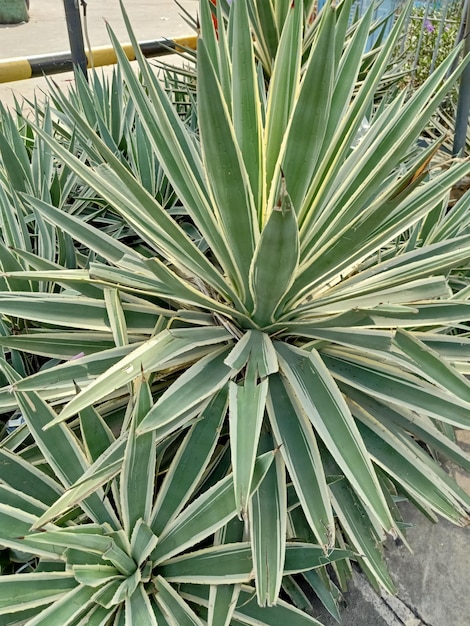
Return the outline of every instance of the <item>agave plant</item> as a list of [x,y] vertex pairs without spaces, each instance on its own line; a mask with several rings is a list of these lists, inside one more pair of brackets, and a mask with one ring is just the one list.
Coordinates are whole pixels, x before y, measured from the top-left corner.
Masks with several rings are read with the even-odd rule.
[[[244,601],[230,612],[235,624],[280,624],[283,619],[300,626],[319,623],[282,601],[260,618],[251,581],[253,575],[251,545],[243,536],[243,524],[237,519],[232,473],[228,473],[229,457],[223,448],[213,455],[218,441],[211,433],[222,426],[227,406],[227,390],[218,393],[179,442],[175,436],[163,437],[156,431],[136,437],[135,431],[154,403],[148,382],[141,378],[135,382],[129,429],[117,439],[99,414],[91,409],[81,412],[79,419],[81,441],[65,426],[42,432],[53,417],[50,409],[35,392],[20,393],[18,401],[28,425],[3,442],[0,454],[3,466],[0,513],[3,547],[9,550],[11,558],[22,563],[20,572],[0,576],[0,612],[3,624],[114,624],[203,624],[200,614],[212,624],[222,624],[227,598],[238,597]],[[287,542],[285,572],[294,573],[322,566],[326,559],[319,544]],[[256,459],[252,491],[261,483],[275,456],[270,451]],[[30,433],[38,444],[26,455],[24,451],[15,454],[21,440]],[[351,551],[338,549],[331,552],[327,561],[344,558]],[[4,361],[3,366],[13,385],[20,378]],[[73,509],[64,517],[60,511]]]
[[[274,60],[276,56],[283,28],[292,3],[288,0],[248,0],[246,4],[254,37],[254,45],[256,54],[268,76],[272,74]],[[228,0],[212,0],[213,5],[211,8],[214,22],[216,26],[229,18],[232,2]],[[301,18],[304,28],[309,29],[314,24],[318,6],[317,0],[306,0],[303,4],[303,13]],[[302,42],[306,48],[309,44],[314,26]]]
[[[259,68],[265,80],[269,81],[272,75],[283,28],[293,0],[247,0],[246,4],[253,38],[253,48]],[[211,0],[209,14],[206,10],[194,18],[178,1],[174,0],[181,11],[181,17],[197,32],[207,29],[207,19],[211,20],[217,32],[220,24],[226,27],[232,8],[232,0]],[[369,33],[365,51],[362,56],[360,69],[357,73],[357,81],[361,82],[365,77],[385,37],[394,14],[381,19],[375,19],[369,23]],[[302,39],[302,63],[307,60],[316,37],[317,28],[320,23],[319,10],[325,3],[314,0],[304,0],[303,5],[303,13],[301,17]],[[347,46],[359,24],[360,12],[355,2],[340,2],[337,6],[337,20],[343,22],[342,28],[344,28],[342,45]],[[188,76],[195,80],[197,75],[194,67],[197,62],[197,55],[193,50],[181,48],[178,53],[184,63],[181,69],[181,63],[175,66],[167,62],[160,63],[166,72],[175,74],[184,81]],[[393,56],[388,67],[382,74],[380,84],[376,88],[376,98],[380,99],[407,74]],[[372,11],[376,14],[376,2]]]
[[[20,465],[31,456],[58,494],[28,514],[22,527],[0,535],[1,544],[40,555],[39,544],[47,553],[33,572],[0,577],[0,597],[12,612],[11,585],[41,574],[55,554],[64,564],[71,587],[86,598],[87,611],[101,624],[113,617],[135,623],[134,609],[172,624],[226,624],[317,623],[278,599],[282,587],[293,598],[305,588],[332,591],[329,578],[311,567],[352,554],[375,585],[394,591],[379,548],[386,533],[402,537],[403,524],[395,502],[405,496],[434,520],[437,513],[458,524],[467,524],[470,499],[434,461],[438,453],[469,469],[469,458],[449,436],[449,428],[469,428],[470,384],[462,373],[468,366],[470,341],[448,333],[470,317],[466,293],[453,293],[448,273],[470,259],[470,236],[461,228],[420,246],[401,245],[401,237],[426,219],[470,167],[465,160],[434,176],[426,167],[436,147],[418,151],[415,141],[464,65],[442,82],[458,53],[458,48],[407,101],[402,94],[374,109],[374,97],[405,20],[404,12],[358,86],[373,10],[369,10],[346,41],[348,4],[323,9],[307,60],[303,62],[303,2],[289,3],[268,86],[262,77],[254,50],[247,1],[237,0],[230,11],[228,24],[215,31],[208,0],[201,0],[196,110],[199,127],[198,136],[183,122],[142,55],[139,80],[111,31],[123,77],[152,147],[193,228],[190,235],[139,181],[72,103],[65,106],[90,160],[77,158],[44,130],[35,131],[63,163],[117,211],[145,243],[136,250],[32,195],[22,197],[42,218],[93,251],[97,258],[82,270],[6,271],[6,280],[55,283],[53,295],[15,291],[0,294],[1,313],[29,320],[26,332],[1,339],[5,347],[48,356],[75,355],[81,340],[85,356],[21,379],[4,360],[2,368],[10,384],[0,392],[0,404],[6,412],[19,406],[28,424],[5,440],[8,458]],[[59,431],[64,441],[88,412],[106,439],[97,456],[82,460],[74,475],[60,476],[50,454],[63,446],[42,443]],[[50,623],[51,609],[39,605],[69,606],[52,579],[34,600],[32,624]],[[182,491],[169,489],[178,467],[167,455],[196,457],[203,446],[207,454],[199,469],[179,477],[192,483]],[[191,543],[172,538],[201,503],[203,533],[191,526]],[[291,554],[298,541],[317,551],[317,561],[292,567]],[[174,493],[177,501],[162,526],[152,526],[152,512]],[[180,442],[199,426],[202,432],[215,403],[218,417],[188,449]],[[145,411],[126,408],[141,405],[132,388],[145,376]],[[221,515],[213,492],[223,485],[231,504]],[[242,607],[253,592],[260,607],[247,616]],[[349,566],[345,560],[335,563],[336,576],[341,583]],[[42,455],[22,447],[31,432]],[[100,558],[73,561],[75,547]],[[11,505],[17,518],[26,506],[27,496]],[[211,566],[198,579],[192,559]],[[62,623],[79,624],[84,611],[62,618]],[[79,438],[85,451],[95,438],[82,432]],[[87,499],[97,496],[102,511],[92,511]],[[108,420],[119,433],[114,443],[105,424]],[[223,448],[230,462],[214,462]],[[1,481],[10,486],[7,472],[0,468]],[[158,462],[165,476],[154,481]],[[132,469],[145,456],[146,469]],[[134,511],[128,501],[142,497]],[[221,558],[217,571],[210,555]],[[110,484],[105,500],[99,490]]]

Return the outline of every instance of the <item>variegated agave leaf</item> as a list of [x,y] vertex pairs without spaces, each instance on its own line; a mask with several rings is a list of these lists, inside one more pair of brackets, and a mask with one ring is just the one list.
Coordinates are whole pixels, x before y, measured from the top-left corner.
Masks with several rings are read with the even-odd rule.
[[[17,392],[29,430],[43,455],[49,475],[29,461],[2,446],[0,542],[4,549],[15,551],[24,564],[20,570],[0,576],[0,615],[11,624],[54,624],[105,623],[124,613],[126,623],[160,624],[165,622],[202,624],[200,615],[206,605],[203,596],[188,603],[185,595],[178,591],[182,583],[206,586],[208,594],[218,594],[219,588],[230,589],[235,603],[241,594],[253,593],[253,557],[250,542],[243,540],[228,455],[213,455],[218,442],[212,433],[222,427],[228,403],[228,387],[217,394],[186,433],[159,436],[157,430],[137,436],[136,430],[152,407],[152,394],[147,381],[141,379],[136,382],[129,428],[125,437],[115,438],[99,414],[89,409],[80,414],[81,442],[65,424],[46,432],[34,428],[50,418],[50,409],[35,392]],[[308,571],[351,555],[349,550],[335,549],[326,558],[320,545],[313,543],[286,542],[286,573]],[[283,603],[258,623],[268,626],[283,616],[290,616],[294,625],[319,623]],[[252,494],[263,483],[275,456],[271,449],[257,458],[253,467]],[[242,620],[247,610],[232,603],[223,608],[226,620],[235,619],[240,611]],[[4,363],[4,369],[12,381],[16,378],[14,371]],[[207,470],[214,462],[222,479]],[[217,625],[222,610],[220,606],[211,622]],[[231,523],[232,532],[220,534]]]
[[[416,140],[443,96],[462,71],[464,63],[447,78],[459,49],[409,99],[398,95],[373,106],[377,92],[407,13],[400,18],[359,82],[372,17],[372,8],[363,18],[344,47],[346,3],[339,8],[326,5],[317,21],[307,58],[303,58],[302,22],[308,4],[300,1],[286,4],[269,82],[265,81],[254,49],[248,1],[237,0],[215,31],[209,0],[200,0],[201,35],[198,43],[197,99],[195,105],[199,124],[197,136],[179,116],[133,39],[142,77],[137,77],[112,32],[123,78],[155,155],[199,238],[194,238],[141,184],[73,105],[66,105],[89,154],[95,154],[92,163],[78,158],[40,128],[36,131],[62,162],[72,170],[140,234],[145,248],[123,250],[106,239],[107,255],[82,271],[57,271],[55,281],[68,285],[79,283],[103,292],[72,297],[59,293],[50,301],[63,307],[55,312],[53,323],[70,331],[73,327],[110,334],[118,349],[126,352],[106,366],[98,367],[99,356],[85,357],[80,392],[72,398],[70,385],[61,396],[60,383],[43,374],[21,380],[4,367],[22,411],[40,401],[66,405],[56,411],[47,404],[46,434],[35,432],[40,441],[58,429],[72,428],[77,415],[97,408],[105,417],[110,404],[116,409],[143,374],[149,377],[142,414],[125,409],[109,460],[97,458],[33,524],[52,523],[119,474],[119,493],[115,484],[113,496],[122,529],[90,526],[90,553],[105,557],[116,570],[98,594],[85,601],[105,608],[119,607],[124,599],[126,620],[143,611],[173,623],[254,624],[262,612],[253,604],[246,604],[243,585],[253,579],[257,602],[276,622],[288,609],[278,599],[284,575],[295,576],[308,568],[300,565],[300,556],[316,546],[325,564],[346,548],[353,550],[370,579],[389,590],[394,590],[378,547],[385,533],[400,535],[400,516],[393,499],[400,493],[431,514],[438,513],[459,524],[468,522],[470,498],[439,468],[428,451],[457,460],[465,468],[469,457],[448,436],[453,427],[469,428],[470,385],[462,373],[468,366],[467,338],[442,334],[469,318],[468,292],[454,293],[449,271],[469,261],[470,241],[467,231],[449,229],[449,236],[424,240],[422,246],[402,245],[411,230],[444,201],[451,186],[470,170],[469,162],[460,162],[435,175],[426,168],[434,147],[418,152]],[[204,437],[210,445],[195,484],[178,474],[182,490],[174,490],[175,467],[163,465],[154,503],[152,481],[156,467],[148,452],[173,436],[180,445],[185,429],[207,425],[207,411],[225,394],[217,425]],[[42,325],[55,306],[36,293],[12,291],[0,300],[5,315],[21,317]],[[208,579],[207,594],[182,585],[194,584],[193,561],[183,552],[216,533],[194,558],[209,577],[211,558],[230,565],[225,574],[229,581],[224,590]],[[62,228],[73,237],[77,227],[93,246],[99,246],[98,235],[35,199],[28,200],[46,221]],[[51,546],[73,539],[68,526],[33,535],[31,541]],[[7,272],[7,280],[54,280],[54,271]],[[304,584],[333,593],[330,579],[304,576]],[[145,568],[132,571],[129,559],[152,562],[152,575]],[[107,576],[111,570],[79,573],[83,581]],[[158,592],[155,602],[145,592],[148,575]],[[84,581],[73,591],[80,599],[89,587]],[[335,566],[341,582],[347,572],[347,564]],[[59,366],[52,374],[61,380],[66,366]],[[299,623],[315,623],[294,612]],[[74,303],[81,316],[70,319]],[[175,449],[175,458],[186,455],[184,448]]]

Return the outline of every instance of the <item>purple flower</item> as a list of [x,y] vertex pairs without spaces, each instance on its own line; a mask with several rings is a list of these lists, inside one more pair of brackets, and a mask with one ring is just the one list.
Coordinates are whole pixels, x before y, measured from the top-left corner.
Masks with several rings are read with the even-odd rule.
[[424,28],[429,32],[434,32],[434,27],[431,22],[430,22],[427,20],[425,20],[424,24]]

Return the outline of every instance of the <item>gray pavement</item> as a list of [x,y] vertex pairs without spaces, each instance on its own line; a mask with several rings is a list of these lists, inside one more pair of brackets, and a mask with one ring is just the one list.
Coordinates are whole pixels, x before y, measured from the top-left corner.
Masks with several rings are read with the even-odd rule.
[[[457,527],[443,520],[434,525],[410,505],[402,508],[405,520],[415,525],[406,533],[413,553],[403,546],[397,547],[392,544],[387,546],[386,559],[398,591],[396,597],[383,593],[379,597],[361,574],[355,573],[353,583],[344,598],[345,604],[342,613],[344,626],[470,626],[470,556],[469,529]],[[334,626],[338,623],[319,607],[313,614],[326,626]]]
[[[63,0],[30,0],[30,22],[14,25],[0,25],[0,59],[27,58],[38,55],[62,52],[69,50],[69,44]],[[125,5],[137,37],[139,41],[189,35],[193,33],[182,17],[180,10],[173,0],[125,0]],[[128,37],[121,14],[118,0],[87,0],[87,13],[86,24],[91,48],[110,44],[106,26],[106,20],[123,43],[128,43]],[[0,101],[7,105],[13,104],[13,94],[30,99],[34,93],[39,94],[46,89],[46,82],[42,77],[26,80],[0,84]],[[194,16],[197,12],[198,0],[179,0],[181,5]],[[65,87],[74,79],[71,73],[55,74],[55,82]]]
[[[470,626],[470,527],[460,528],[441,518],[438,524],[433,524],[411,505],[405,504],[401,508],[404,521],[414,525],[405,533],[412,552],[402,545],[398,547],[390,540],[385,547],[385,556],[394,582],[397,588],[397,596],[391,596],[383,591],[379,596],[372,588],[362,574],[355,573],[353,582],[344,598],[344,606],[342,612],[343,626]],[[450,462],[444,465],[447,472],[455,478],[458,484],[470,494],[470,476]],[[320,607],[315,607],[314,616],[326,626],[334,626],[338,623]],[[470,453],[470,431],[457,430],[457,439],[463,449]]]
[[[469,530],[455,527],[443,520],[437,525],[432,524],[409,506],[405,512],[406,519],[416,525],[407,534],[414,554],[410,554],[405,547],[388,546],[387,558],[398,592],[396,597],[376,594],[360,574],[355,574],[353,587],[345,596],[345,607],[342,613],[344,626],[470,626],[470,544]],[[0,59],[23,57],[68,50],[68,40],[62,0],[31,0],[30,22],[15,26],[0,26]],[[172,0],[127,0],[126,4],[136,33],[139,40],[154,39],[192,34]],[[103,17],[107,19],[124,44],[128,40],[119,10],[118,0],[87,0],[87,24],[92,47],[109,44]],[[30,99],[35,91],[45,89],[45,79],[33,79],[0,85],[0,102],[12,104],[12,92]],[[321,607],[315,607],[314,615],[328,626],[332,626],[337,623],[322,611]],[[60,74],[53,79],[60,85],[67,86],[74,77],[69,74]],[[461,473],[457,473],[458,482],[470,493],[470,479]],[[195,15],[197,8],[197,0],[180,0],[184,6]],[[470,437],[468,433],[461,433],[462,444],[470,451]]]

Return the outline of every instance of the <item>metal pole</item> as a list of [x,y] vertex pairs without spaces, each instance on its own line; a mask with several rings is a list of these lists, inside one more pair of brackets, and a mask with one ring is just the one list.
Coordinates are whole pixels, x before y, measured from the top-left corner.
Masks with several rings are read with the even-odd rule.
[[[466,144],[467,131],[470,108],[470,62],[465,67],[461,77],[456,116],[454,141],[453,148],[453,156],[458,157],[463,156]],[[470,52],[470,2],[467,2],[467,9],[465,19],[465,33],[464,56]]]
[[80,68],[87,78],[87,58],[85,53],[82,29],[80,17],[79,4],[79,0],[63,0],[64,2],[65,13],[71,52],[72,63]]

